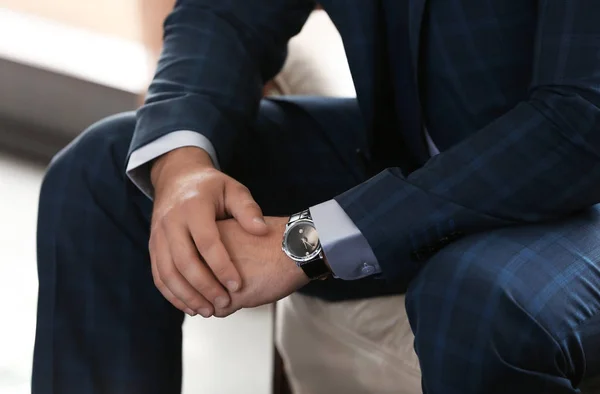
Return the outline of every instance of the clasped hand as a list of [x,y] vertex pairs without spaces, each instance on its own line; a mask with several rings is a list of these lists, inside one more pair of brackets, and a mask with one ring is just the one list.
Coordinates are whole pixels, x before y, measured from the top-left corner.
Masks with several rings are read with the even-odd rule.
[[242,308],[259,306],[276,301],[294,292],[309,281],[305,274],[281,251],[281,242],[287,218],[263,217],[261,209],[252,197],[248,189],[234,179],[215,169],[208,154],[199,148],[190,147],[177,149],[159,158],[152,167],[151,176],[155,192],[149,247],[153,278],[157,288],[167,300],[177,308],[192,316],[196,315],[224,317]]

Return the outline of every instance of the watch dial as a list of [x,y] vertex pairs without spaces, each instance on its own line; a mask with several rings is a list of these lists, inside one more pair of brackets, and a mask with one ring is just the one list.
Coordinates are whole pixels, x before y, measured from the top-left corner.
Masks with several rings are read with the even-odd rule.
[[318,234],[314,226],[308,223],[299,223],[290,230],[287,239],[287,248],[292,255],[300,258],[304,258],[310,255],[316,251],[320,245],[319,242]]

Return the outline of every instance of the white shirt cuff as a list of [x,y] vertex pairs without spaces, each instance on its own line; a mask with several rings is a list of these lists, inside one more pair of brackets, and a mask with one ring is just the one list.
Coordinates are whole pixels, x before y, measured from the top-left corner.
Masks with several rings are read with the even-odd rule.
[[193,131],[183,130],[170,133],[134,151],[130,156],[126,172],[131,181],[147,196],[152,200],[154,190],[150,178],[149,163],[160,156],[171,151],[181,147],[192,146],[200,148],[206,151],[210,156],[215,167],[219,168],[216,152],[211,142],[203,135]]
[[381,273],[381,269],[375,256],[368,242],[340,205],[334,200],[330,200],[310,208],[310,212],[319,236],[324,253],[335,277],[345,280],[355,280]]

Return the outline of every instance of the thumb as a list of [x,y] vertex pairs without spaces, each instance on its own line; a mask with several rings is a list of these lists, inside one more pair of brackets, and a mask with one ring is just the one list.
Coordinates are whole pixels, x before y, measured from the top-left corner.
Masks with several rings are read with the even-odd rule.
[[254,235],[260,236],[268,234],[268,228],[265,222],[260,206],[256,202],[247,188],[235,181],[234,184],[229,185],[226,189],[225,208],[238,222],[244,230]]

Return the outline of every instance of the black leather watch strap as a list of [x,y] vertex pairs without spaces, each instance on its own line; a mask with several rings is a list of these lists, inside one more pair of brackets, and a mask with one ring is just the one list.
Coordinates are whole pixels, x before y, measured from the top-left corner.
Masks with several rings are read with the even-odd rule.
[[322,253],[320,257],[311,261],[301,264],[300,266],[309,279],[314,280],[318,279],[323,280],[330,276],[331,272],[324,259]]

